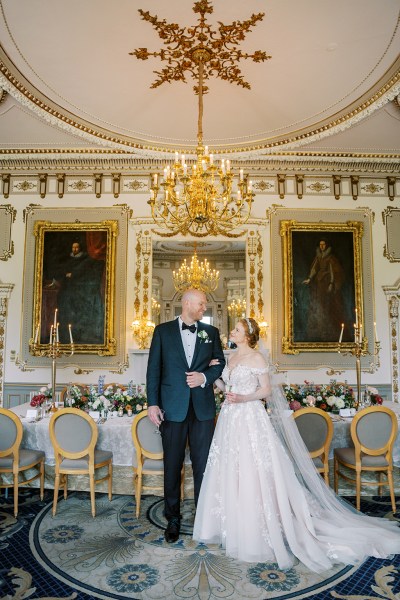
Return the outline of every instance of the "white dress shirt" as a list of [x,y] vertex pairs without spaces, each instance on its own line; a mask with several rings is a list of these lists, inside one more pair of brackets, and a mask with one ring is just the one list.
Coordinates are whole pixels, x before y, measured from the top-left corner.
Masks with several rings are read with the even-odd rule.
[[[185,322],[178,316],[179,328],[187,362],[190,368],[193,358],[196,343],[196,339],[198,328],[197,322],[196,324],[196,329],[193,333],[188,329],[183,330],[181,325]],[[206,381],[206,377],[204,373],[202,373],[204,379],[204,383],[200,386],[205,388]]]

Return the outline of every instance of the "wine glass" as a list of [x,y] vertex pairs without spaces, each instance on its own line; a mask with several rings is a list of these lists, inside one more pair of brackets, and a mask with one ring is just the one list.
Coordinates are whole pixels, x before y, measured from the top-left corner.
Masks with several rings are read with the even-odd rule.
[[[160,414],[159,414],[161,421],[165,421],[164,420],[165,411],[161,409],[160,410]],[[159,430],[160,425],[158,425],[154,431],[154,434],[161,435],[161,433],[160,428]]]
[[230,392],[232,391],[232,385],[227,383],[225,386],[225,398],[226,400],[226,395]]

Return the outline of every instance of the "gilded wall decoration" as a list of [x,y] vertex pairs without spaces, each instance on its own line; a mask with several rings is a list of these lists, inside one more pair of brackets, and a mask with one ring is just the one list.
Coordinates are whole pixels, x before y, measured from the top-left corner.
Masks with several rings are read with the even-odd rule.
[[16,211],[11,205],[7,204],[8,205],[0,205],[0,260],[5,261],[11,258],[14,253],[14,243],[12,239],[12,225],[15,221]]
[[386,226],[386,243],[384,247],[383,254],[390,262],[400,262],[400,237],[399,233],[400,229],[400,208],[391,207],[387,207],[382,213],[383,224]]
[[399,350],[400,338],[399,315],[400,293],[400,278],[393,286],[383,286],[383,290],[385,294],[388,303],[389,323],[390,355],[391,359],[392,383],[392,398],[394,402],[400,402],[399,389],[400,384],[399,369]]

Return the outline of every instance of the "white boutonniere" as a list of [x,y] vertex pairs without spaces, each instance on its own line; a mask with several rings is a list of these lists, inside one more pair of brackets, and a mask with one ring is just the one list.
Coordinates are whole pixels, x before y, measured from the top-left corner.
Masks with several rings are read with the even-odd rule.
[[211,343],[211,341],[209,338],[208,333],[204,330],[200,330],[197,335],[200,339],[200,342],[209,343]]

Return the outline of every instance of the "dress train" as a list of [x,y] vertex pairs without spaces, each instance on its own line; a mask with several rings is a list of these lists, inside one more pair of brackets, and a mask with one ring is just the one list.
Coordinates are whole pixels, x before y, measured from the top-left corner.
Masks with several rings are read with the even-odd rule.
[[[220,544],[229,556],[247,562],[277,562],[281,569],[291,568],[297,558],[312,571],[328,570],[336,563],[355,564],[370,556],[381,558],[400,553],[400,529],[395,522],[362,515],[340,500],[326,485],[317,472],[312,486],[307,486],[296,472],[296,467],[285,444],[275,430],[271,419],[260,400],[236,404],[223,404],[218,420],[199,497],[194,527],[193,538],[199,542]],[[238,365],[231,372],[225,367],[223,377],[235,393],[250,393],[258,387],[258,375],[267,371]]]

